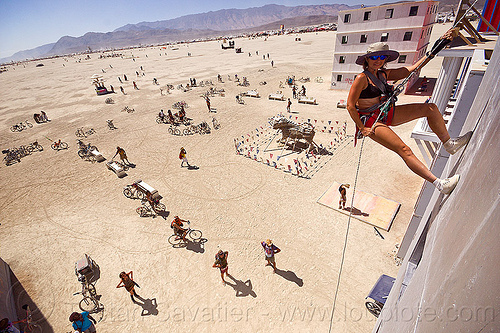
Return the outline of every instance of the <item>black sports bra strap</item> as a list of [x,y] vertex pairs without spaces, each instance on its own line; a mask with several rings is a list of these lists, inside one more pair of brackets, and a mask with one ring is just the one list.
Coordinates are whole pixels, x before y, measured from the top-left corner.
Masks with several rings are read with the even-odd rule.
[[370,79],[381,92],[387,95],[388,95],[387,87],[386,86],[386,82],[387,82],[384,76],[383,74],[381,79],[380,80],[379,72],[377,72],[377,76],[379,76],[379,77],[375,77],[372,73],[366,70],[363,73]]

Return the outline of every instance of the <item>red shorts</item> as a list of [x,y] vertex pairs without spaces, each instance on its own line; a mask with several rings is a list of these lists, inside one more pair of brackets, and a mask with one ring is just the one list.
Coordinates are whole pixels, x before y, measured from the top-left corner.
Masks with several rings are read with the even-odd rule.
[[[377,109],[370,113],[363,113],[358,111],[358,115],[359,115],[362,122],[366,127],[372,127],[378,117],[380,113],[380,108]],[[390,126],[392,123],[393,118],[394,114],[394,105],[391,107],[386,115],[380,118],[379,118],[378,122],[380,122],[386,125]],[[355,140],[354,145],[356,145],[357,141],[357,139],[361,139],[363,137],[361,133],[357,127],[356,126]]]
[[228,270],[228,266],[224,267],[226,268],[220,268],[220,270],[221,274],[226,273],[227,275]]

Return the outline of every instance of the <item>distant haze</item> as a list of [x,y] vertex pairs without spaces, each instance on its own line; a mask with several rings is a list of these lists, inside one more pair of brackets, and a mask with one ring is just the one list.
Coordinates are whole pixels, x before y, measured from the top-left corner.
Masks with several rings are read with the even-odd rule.
[[[339,11],[359,7],[340,4],[328,4],[290,7],[279,5],[267,5],[262,7],[243,9],[234,9],[222,10],[200,14],[188,15],[173,19],[154,22],[143,22],[136,24],[128,24],[111,32],[105,33],[89,32],[79,37],[64,36],[54,43],[48,44],[29,50],[18,52],[11,57],[0,59],[0,63],[57,55],[81,52],[91,49],[93,50],[119,48],[159,43],[164,43],[179,40],[188,40],[226,34],[237,31],[250,30],[265,25],[267,29],[278,29],[280,20],[287,20],[290,25],[299,25],[303,22],[310,22],[307,24],[317,24],[331,22],[337,15]],[[313,21],[305,19],[307,17],[314,17]],[[269,26],[273,22],[277,23],[275,27]]]

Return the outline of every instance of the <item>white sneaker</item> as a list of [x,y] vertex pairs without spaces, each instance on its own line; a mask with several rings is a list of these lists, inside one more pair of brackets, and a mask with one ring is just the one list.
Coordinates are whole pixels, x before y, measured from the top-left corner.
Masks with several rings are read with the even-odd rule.
[[448,153],[452,155],[456,153],[457,151],[468,143],[472,135],[472,131],[470,131],[465,134],[459,137],[454,139],[450,139],[446,142],[443,145],[445,149]]
[[454,175],[453,177],[447,178],[443,180],[442,181],[442,188],[440,191],[441,193],[446,194],[450,194],[454,189],[458,183],[459,179],[460,179],[460,175]]

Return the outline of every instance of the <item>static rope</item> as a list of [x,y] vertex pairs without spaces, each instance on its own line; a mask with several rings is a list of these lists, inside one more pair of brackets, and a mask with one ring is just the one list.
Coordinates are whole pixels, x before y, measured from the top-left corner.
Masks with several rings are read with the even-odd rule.
[[343,249],[339,272],[338,277],[335,294],[333,302],[332,310],[331,314],[329,330],[328,332],[331,333],[332,326],[337,297],[339,289],[341,277],[342,272],[344,263],[347,244],[352,214],[353,208],[354,198],[356,190],[357,183],[360,166],[362,154],[363,147],[365,140],[366,136],[363,136],[361,143],[359,156],[358,161],[357,169],[356,171],[350,208],[350,212],[347,225],[346,232]]

